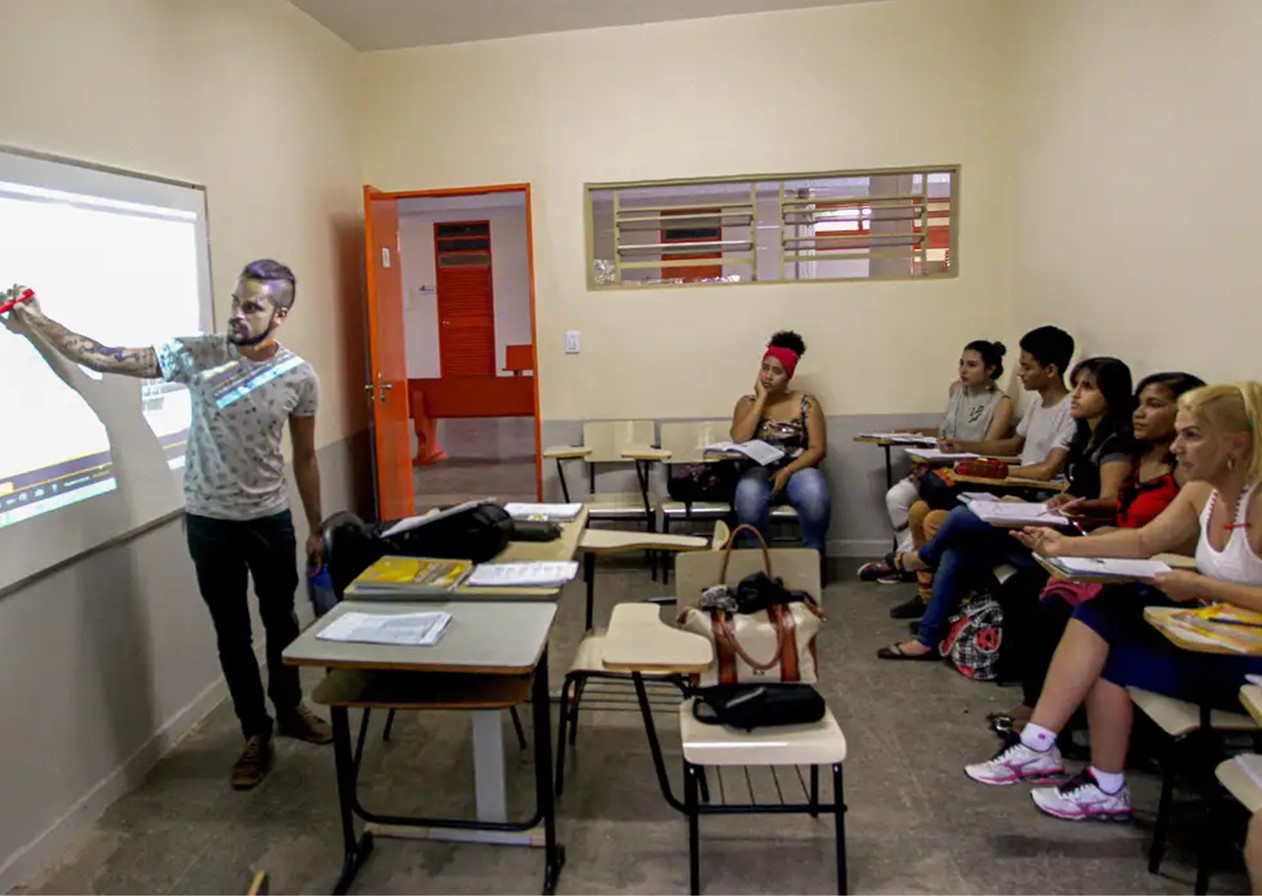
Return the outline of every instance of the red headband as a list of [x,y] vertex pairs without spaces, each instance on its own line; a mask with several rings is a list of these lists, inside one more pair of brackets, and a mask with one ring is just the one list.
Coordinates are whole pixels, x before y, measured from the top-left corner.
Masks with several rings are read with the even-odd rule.
[[777,346],[768,347],[764,355],[764,360],[769,357],[773,357],[779,361],[783,367],[789,379],[793,378],[796,367],[800,359],[799,354],[788,348]]

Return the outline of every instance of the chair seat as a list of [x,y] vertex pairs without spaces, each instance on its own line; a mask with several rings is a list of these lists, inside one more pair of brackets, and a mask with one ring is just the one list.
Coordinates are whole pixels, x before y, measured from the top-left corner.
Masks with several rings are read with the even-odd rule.
[[789,505],[778,505],[772,507],[770,513],[771,520],[794,520],[798,519],[799,515],[796,509]]
[[643,497],[637,492],[625,493],[596,493],[582,500],[587,510],[589,518],[594,520],[609,519],[646,518],[646,513]]
[[679,713],[684,758],[688,763],[704,766],[759,765],[828,765],[844,762],[847,751],[846,739],[830,709],[826,709],[824,718],[814,724],[760,728],[748,732],[724,726],[701,723],[693,715],[693,698],[682,703]]
[[[1127,687],[1128,692],[1134,705],[1146,715],[1166,733],[1173,737],[1181,737],[1200,728],[1200,710],[1197,704],[1133,687]],[[1210,725],[1214,730],[1254,732],[1258,730],[1258,726],[1249,715],[1215,709],[1210,714]]]
[[693,502],[689,504],[681,501],[664,500],[658,502],[663,514],[668,517],[691,518],[719,518],[728,515],[731,511],[730,503],[722,502]]
[[1216,776],[1225,788],[1251,813],[1257,812],[1262,806],[1262,756],[1255,754],[1240,754],[1219,764],[1216,769]]

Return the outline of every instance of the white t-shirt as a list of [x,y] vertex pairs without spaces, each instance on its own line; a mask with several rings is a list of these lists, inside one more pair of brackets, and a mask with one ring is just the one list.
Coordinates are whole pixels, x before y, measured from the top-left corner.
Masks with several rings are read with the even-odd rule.
[[1021,456],[1021,465],[1026,466],[1043,463],[1055,448],[1068,448],[1076,432],[1076,422],[1070,414],[1071,395],[1066,394],[1061,401],[1051,406],[1044,406],[1041,400],[1026,414],[1017,427],[1017,434],[1025,438]]
[[192,514],[226,520],[251,520],[285,511],[288,505],[281,443],[284,424],[292,416],[315,416],[318,404],[318,379],[311,365],[282,346],[268,361],[256,362],[242,356],[225,335],[179,338],[156,348],[163,379],[188,385],[192,401],[192,417],[186,452],[184,483],[186,510]]

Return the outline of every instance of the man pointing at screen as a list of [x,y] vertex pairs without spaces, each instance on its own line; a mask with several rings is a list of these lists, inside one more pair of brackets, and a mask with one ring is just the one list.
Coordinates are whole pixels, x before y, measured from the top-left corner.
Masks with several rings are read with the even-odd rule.
[[[288,505],[281,443],[285,421],[289,421],[295,478],[308,523],[306,551],[310,563],[321,560],[319,475],[314,446],[314,429],[319,380],[311,365],[279,344],[274,336],[295,303],[295,277],[287,266],[261,259],[245,266],[236,284],[227,334],[182,337],[160,346],[139,348],[110,347],[71,331],[44,315],[34,300],[18,304],[10,313],[18,327],[24,327],[70,360],[95,371],[178,382],[189,387],[192,409],[184,476],[187,539],[200,590],[216,628],[219,657],[246,743],[230,774],[234,788],[250,789],[259,783],[271,767],[273,721],[267,712],[259,669],[253,652],[246,575],[252,576],[265,631],[269,695],[281,734],[320,744],[331,742],[331,728],[302,704],[297,668],[283,665],[281,652],[299,634],[293,600],[298,583],[295,533]],[[23,295],[23,286],[5,294],[4,301]]]

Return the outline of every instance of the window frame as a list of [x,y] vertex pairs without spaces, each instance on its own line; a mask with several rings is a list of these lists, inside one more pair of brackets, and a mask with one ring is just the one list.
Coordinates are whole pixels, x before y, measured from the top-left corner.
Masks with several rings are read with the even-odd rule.
[[[959,277],[960,186],[962,164],[946,164],[783,173],[773,173],[607,182],[584,182],[583,190],[585,238],[584,261],[586,288],[590,292],[729,286],[774,285],[798,285],[852,282],[934,281]],[[925,195],[928,200],[928,175],[950,173],[949,212],[949,240],[946,249],[949,266],[945,271],[871,276],[846,276],[676,283],[651,283],[620,280],[610,284],[596,283],[595,260],[594,194],[604,191],[666,187],[726,184],[749,187],[752,201],[760,185],[769,183],[777,186],[783,209],[785,182],[817,179],[921,175],[925,177]],[[780,254],[782,271],[786,263],[783,241],[783,218],[781,218]],[[757,209],[755,200],[750,229],[757,227]],[[615,198],[613,210],[615,223],[619,207]],[[926,202],[925,221],[933,219]],[[757,241],[755,236],[753,254],[757,253]],[[926,252],[930,249],[926,232]],[[714,208],[712,201],[703,207]],[[750,267],[756,271],[756,260]]]

